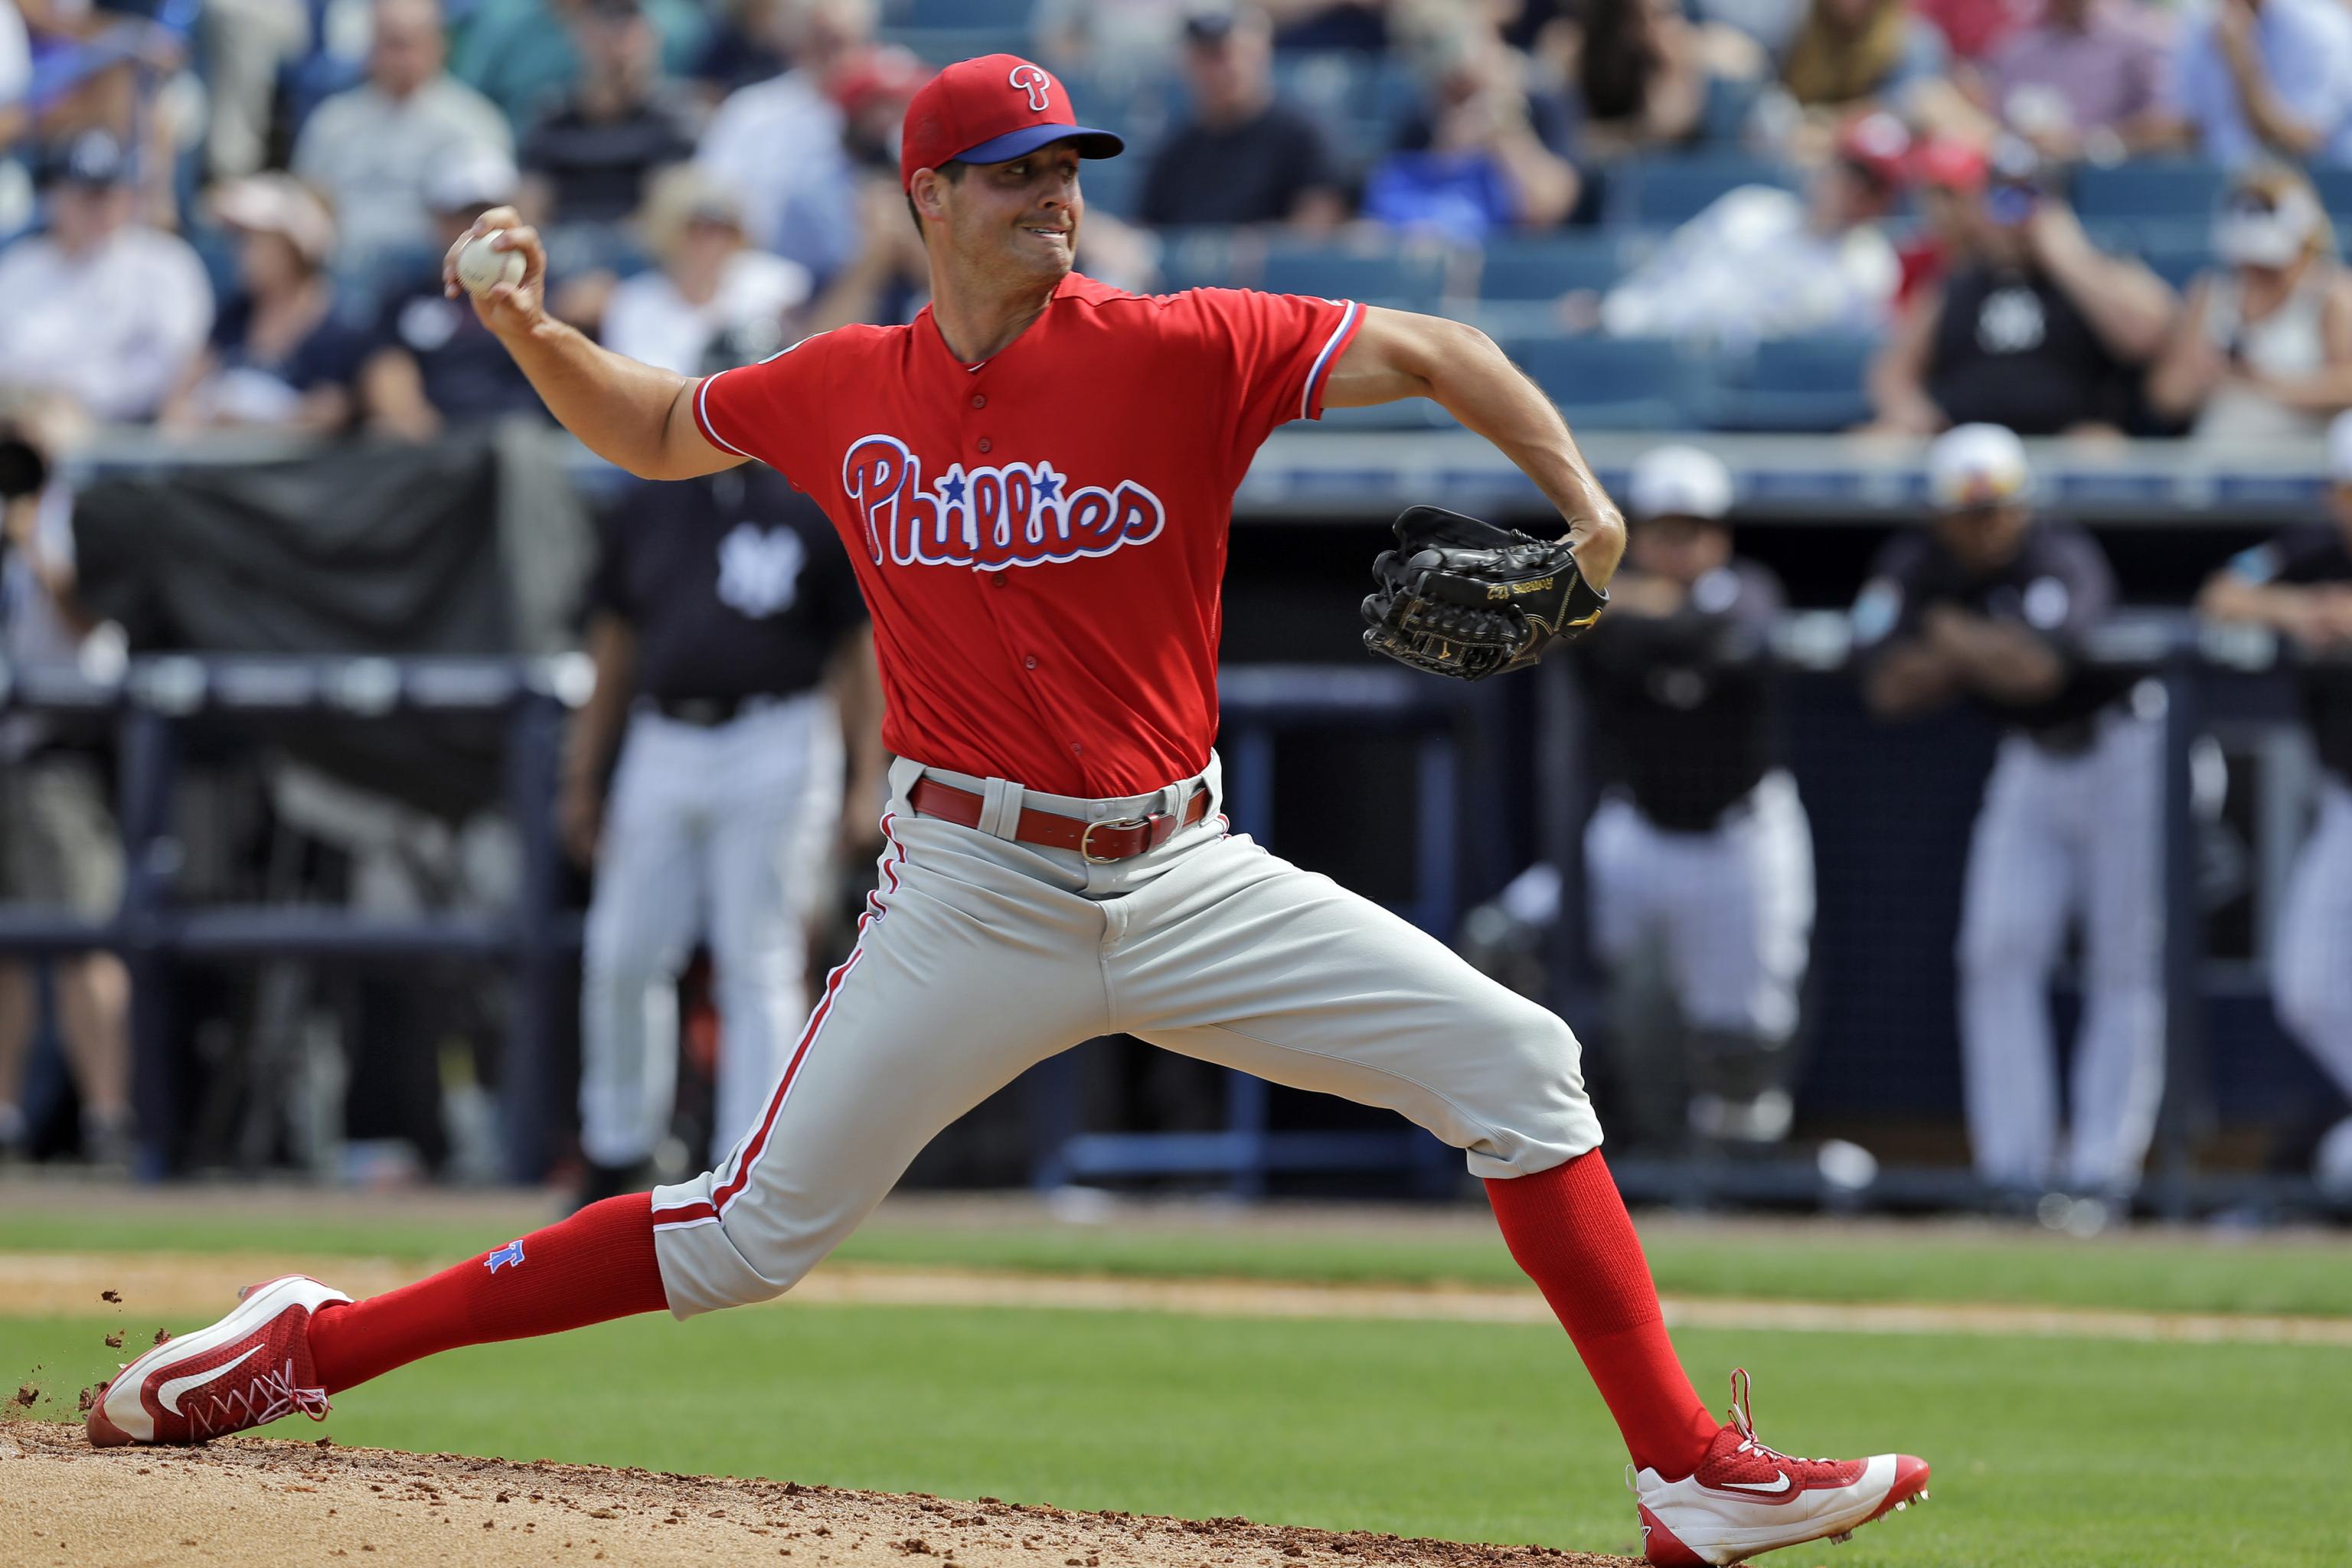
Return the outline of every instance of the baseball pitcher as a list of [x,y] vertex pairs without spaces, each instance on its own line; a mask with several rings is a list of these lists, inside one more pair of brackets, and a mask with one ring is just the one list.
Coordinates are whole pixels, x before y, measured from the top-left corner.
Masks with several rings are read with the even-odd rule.
[[1560,1316],[1629,1444],[1651,1562],[1714,1564],[1851,1529],[1918,1496],[1928,1471],[1916,1458],[1801,1460],[1759,1443],[1738,1378],[1729,1424],[1711,1418],[1675,1360],[1640,1247],[1603,1160],[1573,1037],[1559,1018],[1479,975],[1433,937],[1227,830],[1214,754],[1219,593],[1234,490],[1269,431],[1325,409],[1428,395],[1507,455],[1560,510],[1566,540],[1535,540],[1428,506],[1408,510],[1364,608],[1374,649],[1454,676],[1508,670],[1592,619],[1622,546],[1622,524],[1553,408],[1481,333],[1455,323],[1344,301],[1213,289],[1141,299],[1072,273],[1084,158],[1118,154],[1118,138],[1076,123],[1060,82],[1034,63],[1000,54],[950,66],[911,100],[903,127],[902,185],[930,262],[933,303],[908,326],[839,328],[760,364],[695,380],[621,360],[543,314],[540,240],[505,210],[482,223],[527,262],[523,281],[493,287],[476,305],[566,426],[605,458],[645,477],[683,479],[760,459],[814,496],[844,536],[873,616],[893,763],[885,852],[857,946],[826,983],[758,1120],[718,1167],[690,1182],[604,1203],[420,1283],[360,1302],[299,1275],[254,1290],[226,1321],[132,1363],[93,1409],[93,1441],[184,1441],[303,1408],[425,1353],[665,1309],[682,1318],[786,1291],[858,1225],[933,1133],[1031,1064],[1087,1037],[1118,1032],[1281,1082],[1391,1108],[1466,1152],[1512,1250]]

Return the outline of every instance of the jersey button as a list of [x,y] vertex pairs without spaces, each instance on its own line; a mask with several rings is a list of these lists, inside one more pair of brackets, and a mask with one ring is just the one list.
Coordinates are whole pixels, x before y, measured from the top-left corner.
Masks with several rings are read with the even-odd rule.
[[975,395],[971,398],[971,406],[975,409],[981,409],[985,407],[987,404],[987,399],[984,395]]
[[1024,665],[1025,669],[1034,670],[1037,668],[1037,660],[1034,656],[1024,657]]
[[1004,571],[1000,570],[990,574],[992,586],[1000,588],[1005,585],[1007,574]]
[[990,439],[986,437],[982,437],[977,442],[977,449],[983,454],[991,452],[992,448],[992,445]]

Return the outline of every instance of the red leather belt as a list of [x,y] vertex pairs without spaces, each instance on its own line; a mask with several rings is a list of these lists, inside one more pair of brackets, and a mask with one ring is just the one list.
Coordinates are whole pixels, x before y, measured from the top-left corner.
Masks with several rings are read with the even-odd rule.
[[[1091,863],[1108,863],[1133,858],[1162,845],[1181,828],[1199,822],[1208,814],[1209,790],[1200,787],[1190,796],[1181,815],[1153,813],[1139,817],[1090,822],[1055,813],[1022,809],[1013,836],[1018,842],[1076,852]],[[919,780],[908,792],[909,804],[920,814],[968,827],[979,826],[986,805],[983,795],[927,777]]]

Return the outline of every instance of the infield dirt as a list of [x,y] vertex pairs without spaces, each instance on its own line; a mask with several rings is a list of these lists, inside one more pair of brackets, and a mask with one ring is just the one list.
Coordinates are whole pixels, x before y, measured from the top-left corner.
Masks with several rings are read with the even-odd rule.
[[292,1441],[233,1437],[196,1448],[90,1450],[77,1425],[0,1420],[0,1563],[131,1567],[226,1563],[241,1568],[311,1568],[333,1561],[362,1564],[651,1564],[787,1562],[794,1568],[909,1568],[925,1561],[971,1568],[1635,1568],[1634,1561],[1528,1546],[1481,1545],[1264,1525],[1239,1519],[1192,1521],[803,1486],[786,1481],[695,1477],[539,1461],[417,1455]]

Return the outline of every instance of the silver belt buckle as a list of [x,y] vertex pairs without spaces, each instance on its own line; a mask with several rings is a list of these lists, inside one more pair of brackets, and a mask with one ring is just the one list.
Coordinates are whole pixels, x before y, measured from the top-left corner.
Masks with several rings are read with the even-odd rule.
[[1151,820],[1150,816],[1089,822],[1081,832],[1080,852],[1083,859],[1090,864],[1110,864],[1127,857],[1115,856],[1097,857],[1092,854],[1089,846],[1092,833],[1098,829],[1122,829],[1149,828]]

